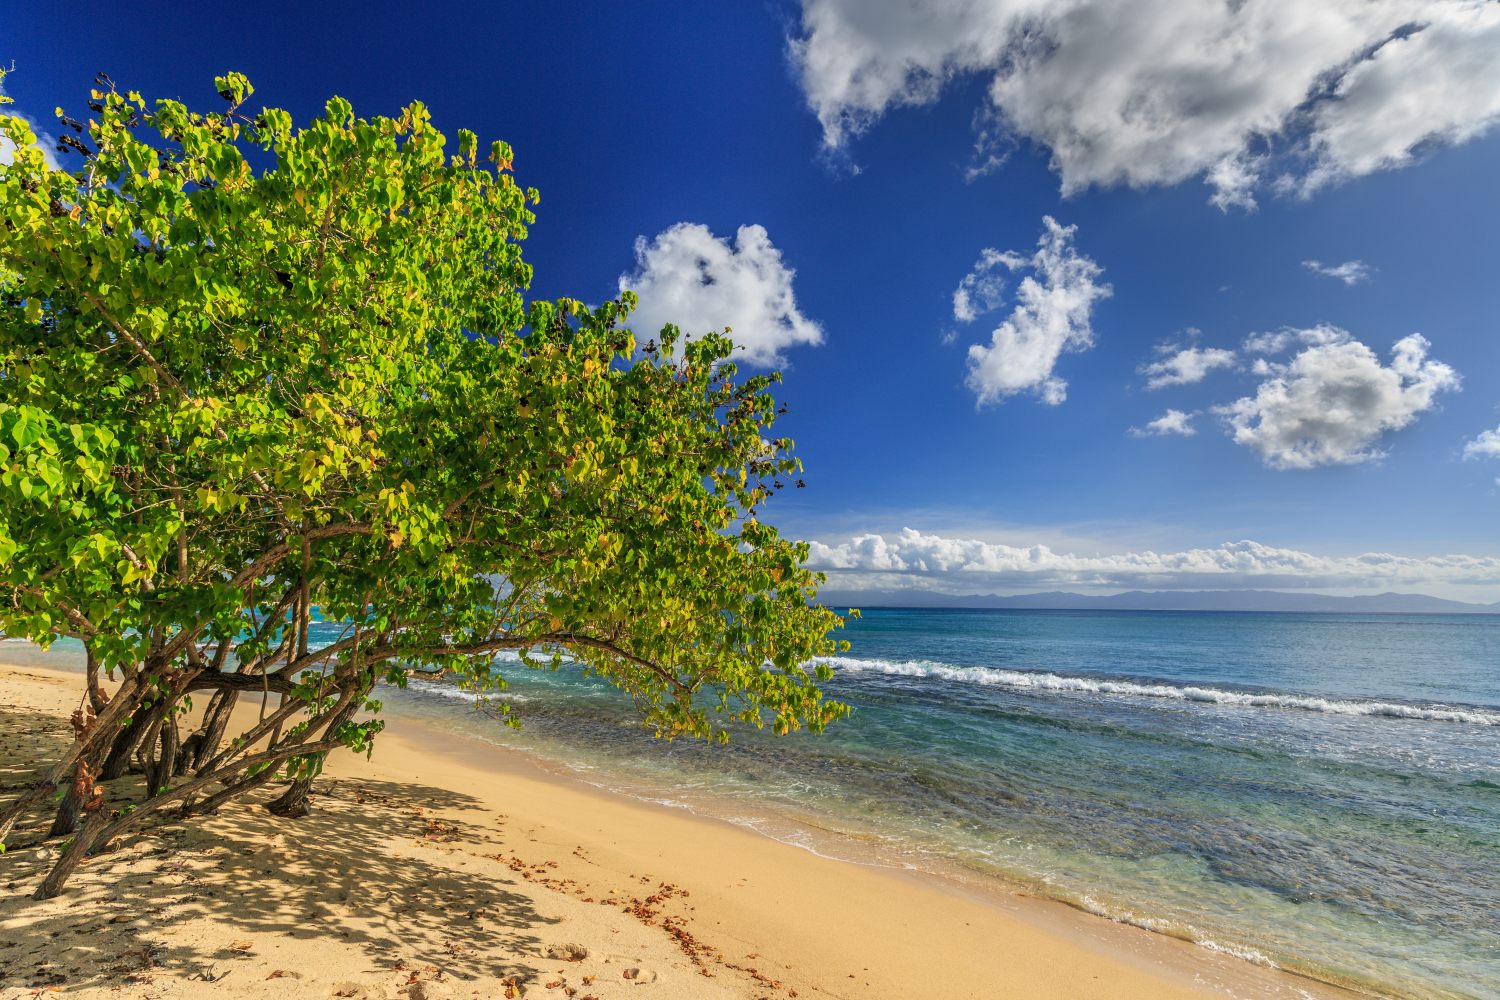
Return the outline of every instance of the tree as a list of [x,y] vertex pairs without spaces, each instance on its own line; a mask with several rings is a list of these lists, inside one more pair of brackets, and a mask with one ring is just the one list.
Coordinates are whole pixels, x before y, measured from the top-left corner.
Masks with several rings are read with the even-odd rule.
[[[292,780],[271,811],[295,816],[328,751],[367,751],[380,728],[375,684],[449,671],[476,688],[503,687],[492,654],[519,649],[527,666],[555,668],[562,653],[626,691],[658,734],[725,739],[731,724],[819,730],[848,711],[818,690],[841,618],[812,603],[820,576],[805,569],[806,545],[786,540],[756,516],[769,495],[801,470],[787,439],[771,437],[774,374],[738,379],[725,335],[689,339],[670,326],[642,350],[624,325],[632,296],[587,309],[577,300],[527,301],[531,271],[520,252],[538,195],[513,181],[510,147],[496,141],[486,161],[468,130],[451,150],[420,103],[393,117],[358,118],[340,97],[302,129],[281,109],[246,110],[252,86],[233,72],[214,81],[226,110],[205,114],[96,81],[87,122],[62,114],[59,150],[82,159],[77,170],[50,169],[25,119],[0,115],[0,130],[16,147],[0,182],[0,630],[45,644],[67,635],[85,644],[88,668],[73,746],[0,813],[0,842],[24,812],[66,787],[52,831],[75,837],[36,894],[54,895],[83,856],[155,811],[202,814],[279,778]],[[112,800],[107,783],[130,767],[145,772],[148,799],[130,807]],[[308,636],[314,614],[343,628],[339,639],[318,648]],[[230,737],[231,712],[247,698],[261,702],[253,723]]]

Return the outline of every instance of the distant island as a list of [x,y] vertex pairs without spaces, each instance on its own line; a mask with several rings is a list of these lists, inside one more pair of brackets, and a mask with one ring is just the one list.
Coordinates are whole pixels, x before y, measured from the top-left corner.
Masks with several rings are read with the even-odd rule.
[[1341,596],[1261,590],[1219,591],[1132,591],[1109,595],[1089,595],[1060,591],[1007,596],[997,595],[955,595],[919,590],[844,592],[825,589],[818,597],[826,607],[884,607],[979,609],[1202,611],[1236,611],[1332,613],[1500,614],[1500,602],[1485,604],[1456,601],[1426,595],[1389,592],[1375,595]]

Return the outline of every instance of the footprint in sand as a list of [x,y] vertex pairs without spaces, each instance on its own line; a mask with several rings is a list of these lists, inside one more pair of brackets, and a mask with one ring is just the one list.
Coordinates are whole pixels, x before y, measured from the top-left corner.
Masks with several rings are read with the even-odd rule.
[[634,985],[644,985],[655,982],[658,974],[653,970],[641,967],[628,967],[622,971],[622,978]]

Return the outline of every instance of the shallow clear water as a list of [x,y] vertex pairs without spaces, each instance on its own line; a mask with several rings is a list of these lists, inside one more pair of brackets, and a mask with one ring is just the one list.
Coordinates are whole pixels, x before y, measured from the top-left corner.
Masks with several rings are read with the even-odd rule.
[[1330,973],[1414,995],[1500,997],[1500,616],[1435,616],[873,610],[846,631],[853,645],[830,688],[856,712],[824,736],[747,734],[726,747],[655,741],[632,724],[630,704],[606,685],[571,668],[537,674],[498,660],[527,727],[517,735],[467,708],[454,692],[425,686],[404,701],[467,731],[580,768],[598,783],[716,813],[832,854],[1020,883],[1099,912],[1275,964]]

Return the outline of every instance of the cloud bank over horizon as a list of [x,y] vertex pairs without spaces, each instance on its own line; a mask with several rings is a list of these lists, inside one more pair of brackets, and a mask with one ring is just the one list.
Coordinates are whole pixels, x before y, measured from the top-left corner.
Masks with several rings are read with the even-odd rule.
[[1413,557],[1379,552],[1331,557],[1244,540],[1172,552],[1145,550],[1095,554],[1060,552],[1046,545],[1018,546],[969,538],[948,537],[905,528],[894,534],[864,533],[833,544],[811,541],[808,565],[829,574],[828,588],[863,590],[915,589],[956,595],[1000,591],[1082,588],[1092,590],[1171,589],[1364,589],[1419,588],[1445,590],[1500,587],[1500,558],[1454,554]]
[[829,150],[846,151],[851,140],[895,108],[933,104],[956,77],[977,76],[988,80],[987,100],[975,116],[972,176],[996,168],[1020,138],[1046,149],[1065,196],[1091,187],[1171,185],[1201,177],[1215,206],[1251,209],[1264,190],[1296,197],[1382,170],[1408,166],[1429,148],[1472,140],[1500,122],[1500,4],[1478,0],[1248,0],[1238,3],[1170,3],[1160,0],[1002,0],[980,4],[965,0],[803,0],[800,33],[788,41],[793,66]]

